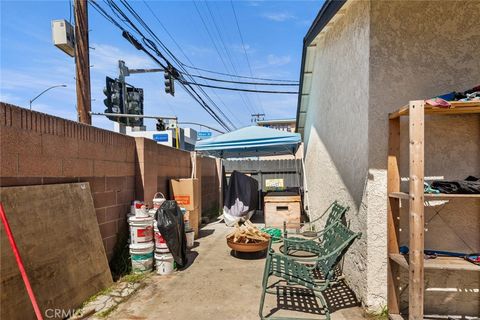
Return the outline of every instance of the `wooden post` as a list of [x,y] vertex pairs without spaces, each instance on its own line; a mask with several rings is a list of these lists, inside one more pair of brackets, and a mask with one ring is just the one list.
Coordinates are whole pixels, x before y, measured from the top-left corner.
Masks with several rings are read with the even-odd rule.
[[[387,197],[388,201],[387,206],[388,254],[399,254],[399,206],[400,199],[396,198],[392,198],[388,196],[391,192],[400,192],[400,175],[399,168],[400,146],[400,117],[389,120],[388,157],[387,174]],[[388,284],[387,305],[390,314],[400,314],[399,301],[399,266],[387,257],[388,265]]]
[[424,101],[410,101],[409,108],[409,176],[410,180],[409,185],[409,245],[410,249],[409,254],[409,320],[423,320],[424,294]]
[[223,160],[220,158],[216,158],[216,166],[218,183],[218,187],[219,199],[218,198],[219,204],[219,212],[223,212],[223,188],[226,186],[223,186]]
[[88,5],[87,0],[75,0],[74,4],[75,28],[75,51],[76,73],[76,82],[77,104],[78,121],[82,123],[91,125],[91,99],[90,76],[89,47],[88,24]]

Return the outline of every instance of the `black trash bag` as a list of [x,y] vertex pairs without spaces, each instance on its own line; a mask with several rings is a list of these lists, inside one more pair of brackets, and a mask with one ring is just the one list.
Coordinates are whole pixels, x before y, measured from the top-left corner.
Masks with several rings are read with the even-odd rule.
[[158,229],[162,236],[166,241],[166,243],[178,267],[182,267],[187,264],[186,247],[186,238],[183,215],[175,200],[166,200],[157,211],[155,215]]

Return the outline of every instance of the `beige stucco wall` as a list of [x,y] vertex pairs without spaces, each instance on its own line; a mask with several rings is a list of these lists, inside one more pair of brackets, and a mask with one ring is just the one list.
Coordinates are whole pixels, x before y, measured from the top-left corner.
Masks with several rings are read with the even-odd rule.
[[[381,226],[373,228],[375,238],[384,239],[386,234],[385,216],[386,210],[386,191],[387,113],[412,100],[426,98],[456,90],[464,90],[480,83],[480,25],[479,21],[480,1],[374,1],[371,6],[370,65],[369,155],[368,210],[372,219],[368,224]],[[480,117],[476,116],[427,117],[425,128],[425,172],[427,183],[429,178],[462,179],[470,175],[480,176]],[[480,251],[479,223],[480,201],[464,201],[452,201],[443,208],[441,203],[433,203],[425,211],[426,222],[425,248],[472,252]],[[479,274],[475,272],[447,272],[443,273],[427,271],[426,276],[425,313],[454,314],[476,316],[480,315]],[[402,140],[401,175],[408,178],[408,128],[404,121],[401,126]],[[408,222],[406,212],[408,203],[404,202],[401,218],[401,242],[406,245],[408,241]],[[378,295],[384,295],[386,287],[378,287]],[[386,265],[382,264],[378,271],[385,274]],[[402,300],[408,299],[408,289],[402,295]]]
[[310,105],[307,113],[304,138],[306,153],[305,159],[312,217],[318,217],[335,199],[351,208],[348,213],[346,219],[352,230],[364,232],[362,238],[356,241],[348,252],[343,268],[350,285],[363,300],[368,294],[366,277],[367,261],[367,221],[364,200],[364,190],[368,161],[368,111],[369,34],[368,1],[354,3],[331,31],[318,43],[315,56]]
[[[353,229],[363,231],[363,237],[350,249],[343,266],[348,281],[366,307],[377,308],[386,304],[387,289],[386,208],[386,164],[388,127],[387,114],[412,100],[426,98],[451,91],[471,88],[480,82],[480,25],[478,21],[480,1],[349,1],[342,17],[338,19],[319,42],[315,51],[315,62],[304,136],[307,176],[312,208],[317,214],[335,199],[352,206],[346,220]],[[449,116],[444,118],[429,119],[426,128],[426,175],[450,179],[460,179],[470,175],[480,176],[480,150],[478,144],[480,133],[480,116]],[[479,227],[480,203],[473,201],[461,203],[451,201],[427,226],[425,247],[465,251],[480,251]],[[426,312],[471,315],[479,315],[479,273],[438,273],[426,272],[427,292],[425,302]],[[406,164],[408,153],[407,128],[402,123],[402,176],[409,176]],[[403,211],[401,240],[404,245],[408,229]],[[426,208],[426,222],[434,216],[436,208]]]

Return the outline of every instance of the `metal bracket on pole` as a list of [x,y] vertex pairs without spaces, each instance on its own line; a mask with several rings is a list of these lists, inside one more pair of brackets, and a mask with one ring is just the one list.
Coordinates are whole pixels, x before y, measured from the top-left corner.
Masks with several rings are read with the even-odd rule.
[[141,115],[127,114],[107,113],[90,112],[91,115],[97,115],[114,117],[118,117],[135,118],[142,118],[157,119],[174,120],[178,120],[178,118],[177,117],[161,116],[155,116]]

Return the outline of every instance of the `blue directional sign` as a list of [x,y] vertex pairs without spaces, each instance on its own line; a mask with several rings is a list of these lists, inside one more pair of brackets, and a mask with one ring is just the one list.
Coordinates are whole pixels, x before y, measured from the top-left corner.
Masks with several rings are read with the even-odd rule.
[[153,140],[157,141],[158,142],[168,142],[168,138],[169,138],[168,134],[154,134],[153,136]]
[[201,131],[197,133],[197,136],[200,138],[208,138],[212,136],[212,132],[208,131],[204,131],[204,132]]

